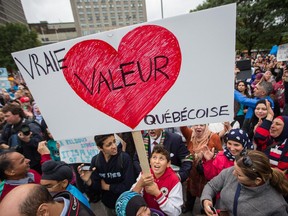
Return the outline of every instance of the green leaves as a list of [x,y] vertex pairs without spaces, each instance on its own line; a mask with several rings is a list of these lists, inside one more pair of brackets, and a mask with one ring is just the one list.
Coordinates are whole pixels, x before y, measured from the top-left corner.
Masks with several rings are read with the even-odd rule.
[[237,49],[247,49],[249,52],[252,49],[270,49],[273,45],[277,44],[277,45],[281,44],[288,43],[288,36],[287,38],[288,30],[288,0],[239,0],[235,1],[231,0],[208,0],[194,10],[195,11],[206,9],[214,7],[237,2],[237,22],[236,31]]
[[0,26],[0,65],[2,67],[6,67],[10,73],[14,70],[18,70],[11,55],[11,53],[18,51],[36,47],[42,44],[37,39],[37,33],[34,31],[30,31],[28,27],[22,24],[10,23],[8,23],[4,26]]

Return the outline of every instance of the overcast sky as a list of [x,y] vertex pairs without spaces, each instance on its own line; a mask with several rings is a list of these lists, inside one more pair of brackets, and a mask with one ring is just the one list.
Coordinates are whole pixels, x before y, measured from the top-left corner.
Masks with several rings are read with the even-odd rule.
[[[29,23],[38,23],[41,21],[48,21],[48,23],[68,22],[72,22],[74,21],[70,4],[70,0],[21,0],[26,18]],[[162,0],[163,4],[163,8],[164,18],[188,13],[190,9],[195,9],[198,5],[203,3],[205,0]],[[146,0],[146,4],[148,21],[151,21],[161,19],[161,0]]]

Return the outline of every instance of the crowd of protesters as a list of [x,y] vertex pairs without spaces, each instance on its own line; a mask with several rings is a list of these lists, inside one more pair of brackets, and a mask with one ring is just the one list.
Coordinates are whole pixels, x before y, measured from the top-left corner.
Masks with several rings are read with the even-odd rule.
[[[234,121],[215,124],[204,124],[174,128],[157,128],[143,132],[143,140],[151,174],[142,173],[139,159],[131,133],[98,135],[93,138],[100,153],[93,157],[89,166],[82,164],[67,164],[60,159],[60,145],[53,138],[37,104],[25,84],[15,82],[11,89],[1,89],[0,102],[0,215],[108,215],[132,216],[159,215],[203,214],[210,215],[288,215],[288,73],[288,68],[286,62],[277,62],[276,56],[259,54],[254,58],[250,57],[252,76],[244,79],[237,79],[240,70],[235,66]],[[196,201],[201,205],[199,212],[194,208]],[[116,142],[120,136],[121,143]],[[236,61],[242,60],[238,56]]]

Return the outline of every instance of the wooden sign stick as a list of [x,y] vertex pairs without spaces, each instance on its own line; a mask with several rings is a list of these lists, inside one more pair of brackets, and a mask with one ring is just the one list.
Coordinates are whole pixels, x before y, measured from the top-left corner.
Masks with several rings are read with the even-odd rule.
[[142,173],[145,175],[150,174],[150,167],[148,161],[147,155],[144,144],[142,135],[140,131],[133,131],[132,134],[135,145],[139,160],[141,168],[142,168]]

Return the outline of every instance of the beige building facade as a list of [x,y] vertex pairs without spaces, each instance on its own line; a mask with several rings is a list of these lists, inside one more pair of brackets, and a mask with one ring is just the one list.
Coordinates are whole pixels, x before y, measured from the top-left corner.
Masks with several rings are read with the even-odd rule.
[[78,36],[83,36],[96,33],[110,30],[139,23],[146,22],[147,20],[146,7],[145,0],[70,0],[71,5],[75,22],[76,31]]

